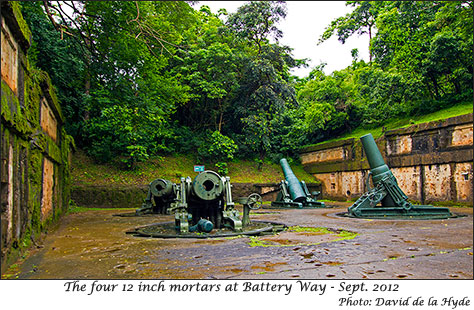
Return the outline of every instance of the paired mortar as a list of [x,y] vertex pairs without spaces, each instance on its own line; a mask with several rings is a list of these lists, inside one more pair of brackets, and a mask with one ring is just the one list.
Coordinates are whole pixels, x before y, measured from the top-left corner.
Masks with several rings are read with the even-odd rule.
[[182,178],[180,184],[176,184],[168,180],[156,179],[150,183],[147,196],[141,208],[135,211],[135,215],[154,214],[175,214],[174,232],[170,231],[169,227],[165,228],[152,225],[155,229],[155,233],[145,229],[135,231],[145,234],[166,235],[186,235],[190,233],[201,233],[208,234],[215,230],[214,236],[228,235],[228,230],[240,234],[251,234],[271,230],[278,229],[279,224],[263,222],[251,225],[250,216],[250,209],[257,209],[261,207],[262,199],[256,192],[247,197],[236,198],[236,202],[243,205],[243,217],[241,218],[232,198],[230,178],[221,176],[212,171],[204,171],[196,176],[192,182],[190,177]]

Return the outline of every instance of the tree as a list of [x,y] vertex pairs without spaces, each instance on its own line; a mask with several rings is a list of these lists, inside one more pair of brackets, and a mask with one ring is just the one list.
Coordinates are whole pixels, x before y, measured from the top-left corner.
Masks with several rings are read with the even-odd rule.
[[[36,11],[31,10],[30,19],[49,17],[52,26],[58,30],[58,37],[68,42],[75,42],[74,49],[65,50],[64,57],[70,61],[74,55],[81,55],[82,75],[78,76],[66,66],[58,66],[56,57],[49,57],[51,48],[43,44],[39,45],[38,57],[48,72],[53,72],[52,76],[64,77],[76,93],[82,93],[80,111],[84,113],[79,117],[84,130],[73,133],[76,140],[80,140],[79,146],[85,148],[89,154],[102,161],[112,158],[126,157],[130,168],[135,162],[161,150],[167,150],[165,143],[169,136],[168,132],[170,116],[175,112],[176,106],[188,100],[185,88],[181,85],[176,76],[170,75],[169,60],[180,47],[183,30],[194,22],[193,9],[186,2],[133,2],[111,1],[98,2],[84,1],[73,2],[43,1],[43,11],[36,5]],[[66,100],[63,104],[65,111],[74,107]],[[36,34],[41,42],[41,29],[37,26]],[[116,128],[120,124],[124,125],[120,128]]]
[[226,23],[229,28],[229,30],[237,34],[237,36],[244,40],[251,42],[257,46],[257,54],[260,54],[263,44],[268,42],[268,37],[272,37],[277,41],[282,37],[283,33],[275,26],[278,22],[286,17],[286,3],[283,1],[250,1],[249,3],[239,7],[236,13],[230,15]]
[[233,108],[233,128],[240,128],[234,131],[241,152],[251,155],[257,154],[260,169],[264,159],[270,152],[274,153],[277,146],[274,139],[281,116],[295,101],[295,92],[289,70],[293,67],[303,65],[304,61],[295,60],[291,55],[291,49],[285,46],[281,46],[277,43],[271,44],[268,38],[273,38],[277,41],[283,34],[276,25],[280,19],[286,17],[286,3],[278,1],[267,2],[263,1],[253,1],[237,9],[236,13],[230,15],[226,23],[230,32],[248,44],[250,48],[243,56],[243,65],[237,90],[232,104]]
[[187,86],[190,100],[178,109],[178,117],[182,124],[189,126],[194,130],[201,129],[211,129],[220,132],[226,121],[224,116],[229,106],[235,90],[238,86],[238,73],[241,66],[241,53],[229,37],[218,30],[224,25],[219,18],[211,13],[208,7],[204,6],[196,13],[198,22],[185,33],[185,44],[188,49],[179,51],[172,61],[173,72],[180,77],[182,83]]
[[[329,122],[335,119],[336,106],[342,102],[350,102],[349,107],[354,107],[360,115],[361,124],[367,127],[376,126],[393,117],[422,114],[436,111],[447,106],[472,100],[472,39],[473,23],[472,19],[473,7],[472,1],[435,2],[417,1],[413,2],[399,1],[386,2],[366,1],[346,2],[355,7],[354,11],[333,21],[319,41],[325,41],[336,32],[340,41],[344,43],[350,35],[368,33],[371,38],[371,63],[368,67],[353,54],[354,61],[350,67],[327,77],[320,73],[314,74],[319,78],[313,81],[311,77],[298,93],[298,99],[308,105],[305,121],[323,131],[330,127]],[[351,85],[351,92],[337,92],[339,85],[344,85],[331,80],[344,71],[346,85]],[[355,118],[348,116],[347,121]]]
[[[169,134],[167,130],[170,117],[175,111],[176,106],[188,100],[186,90],[168,68],[169,59],[182,41],[181,30],[191,18],[185,15],[192,11],[184,11],[185,16],[180,16],[175,4],[152,2],[94,2],[87,5],[85,10],[92,16],[99,16],[88,21],[97,54],[91,58],[91,70],[95,76],[91,84],[91,97],[88,102],[91,116],[88,137],[91,147],[88,148],[90,154],[98,154],[92,149],[100,143],[96,130],[101,127],[103,136],[115,137],[117,130],[112,126],[107,126],[108,120],[104,113],[108,111],[124,124],[126,132],[121,135],[121,148],[116,149],[115,156],[126,156],[131,168],[136,161],[146,158],[150,154],[169,149],[161,141],[165,141]],[[157,33],[162,34],[160,38],[168,40],[168,46],[156,38]],[[175,25],[174,20],[179,19],[186,21]]]
[[397,117],[409,115],[412,111],[412,106],[423,98],[423,92],[421,83],[419,81],[408,79],[402,74],[395,69],[383,70],[376,66],[363,66],[354,71],[354,87],[356,91],[354,98],[354,103],[360,111],[361,118],[360,123],[367,128],[373,128],[381,125],[388,120]]
[[295,104],[295,91],[289,80],[288,70],[291,65],[288,66],[286,49],[275,45],[264,45],[260,57],[251,57],[245,62],[244,73],[240,82],[240,86],[236,92],[236,96],[233,102],[234,111],[233,115],[235,127],[243,129],[235,132],[241,136],[239,140],[245,146],[241,149],[248,149],[250,154],[258,154],[259,161],[262,163],[266,155],[273,150],[272,143],[275,130],[274,126],[278,124],[273,120],[288,109],[290,104]]
[[423,113],[436,110],[466,100],[472,96],[472,29],[473,25],[472,16],[472,2],[400,2],[396,1],[387,6],[385,12],[378,17],[377,22],[378,32],[372,43],[372,48],[376,61],[384,70],[395,69],[403,75],[405,79],[420,83],[426,99],[419,101],[414,110]]
[[298,93],[298,100],[304,113],[304,123],[306,131],[313,135],[321,137],[328,137],[332,135],[340,133],[344,130],[349,130],[360,123],[355,123],[356,108],[354,104],[356,91],[353,79],[353,70],[349,68],[339,71],[334,72],[328,76],[323,73],[324,63],[314,69],[310,74],[311,79],[308,80]]
[[[331,23],[325,30],[321,36],[318,44],[320,44],[328,39],[336,32],[339,40],[344,44],[348,38],[354,34],[362,35],[367,33],[369,36],[369,44],[372,40],[376,19],[380,11],[385,5],[383,1],[347,1],[346,5],[354,6],[354,10],[343,17],[340,17],[333,21]],[[372,62],[372,53],[369,46],[369,61]]]
[[66,122],[65,126],[68,133],[76,138],[76,145],[82,145],[81,133],[84,125],[83,116],[85,109],[84,101],[85,97],[84,89],[86,72],[87,68],[78,42],[68,35],[61,37],[57,32],[43,11],[43,7],[41,2],[35,1],[20,2],[23,15],[28,24],[33,36],[32,45],[28,53],[29,60],[34,63],[38,67],[48,73],[52,80],[52,84],[56,87],[58,98],[61,103]]

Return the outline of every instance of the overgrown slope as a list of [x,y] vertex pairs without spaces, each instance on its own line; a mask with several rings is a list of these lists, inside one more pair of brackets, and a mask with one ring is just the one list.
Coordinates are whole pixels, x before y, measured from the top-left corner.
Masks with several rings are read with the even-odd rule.
[[[138,164],[138,168],[132,171],[121,169],[115,165],[108,164],[100,165],[95,163],[80,150],[74,154],[72,165],[72,179],[74,184],[97,185],[145,185],[157,178],[167,179],[175,182],[179,182],[180,178],[189,176],[192,178],[198,174],[192,170],[194,165],[202,163],[196,163],[191,155],[183,155],[165,156],[160,159],[151,159],[145,162]],[[284,177],[279,165],[266,162],[263,166],[262,171],[258,171],[256,162],[248,160],[235,160],[228,163],[229,176],[232,183],[273,183],[280,182]],[[305,172],[301,164],[294,163],[290,165],[295,174],[299,179],[309,183],[313,183],[317,181],[313,176]],[[210,165],[205,165],[206,170],[212,170],[217,171],[217,168]]]
[[[384,125],[371,129],[362,128],[362,127],[357,128],[351,132],[335,138],[314,144],[315,145],[341,140],[353,138],[358,138],[366,134],[371,133],[376,138],[381,136],[384,131],[392,130],[400,128],[408,127],[412,125],[445,119],[466,114],[473,113],[473,103],[466,103],[464,104],[458,105],[448,108],[432,113],[417,117],[408,117],[397,119],[387,121]],[[304,147],[311,146],[312,145],[308,145]]]

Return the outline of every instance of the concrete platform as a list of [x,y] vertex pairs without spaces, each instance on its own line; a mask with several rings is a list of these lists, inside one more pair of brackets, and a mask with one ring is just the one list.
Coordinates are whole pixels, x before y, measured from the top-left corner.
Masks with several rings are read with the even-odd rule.
[[[81,212],[64,216],[58,228],[47,235],[43,244],[30,251],[28,256],[2,275],[3,279],[257,279],[473,279],[473,208],[451,208],[452,213],[467,215],[463,217],[444,220],[370,220],[337,217],[336,213],[347,211],[347,205],[340,206],[330,209],[280,210],[261,209],[251,214],[251,219],[281,222],[294,227],[292,231],[286,231],[274,236],[209,239],[163,239],[136,237],[124,232],[137,227],[153,223],[171,221],[174,216],[164,215],[155,215],[139,217],[118,217],[112,215],[131,211],[119,209]],[[318,227],[324,227],[329,230],[313,231]]]

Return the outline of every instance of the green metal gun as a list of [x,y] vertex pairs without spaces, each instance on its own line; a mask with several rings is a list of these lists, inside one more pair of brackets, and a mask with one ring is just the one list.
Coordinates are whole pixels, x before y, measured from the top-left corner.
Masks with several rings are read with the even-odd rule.
[[177,189],[176,184],[175,184],[168,180],[160,179],[156,179],[150,183],[147,196],[141,208],[136,210],[136,215],[151,214],[169,214],[170,210],[171,204],[176,201]]
[[227,227],[235,231],[242,231],[242,222],[232,199],[230,177],[222,177],[213,171],[205,171],[198,174],[191,184],[189,176],[186,180],[183,178],[181,179],[179,203],[176,208],[175,219],[175,223],[178,231],[187,233],[189,224],[196,225],[200,219],[206,219],[213,223],[213,226],[218,229]]
[[[281,158],[280,162],[285,178],[280,184],[280,190],[275,201],[270,204],[274,208],[324,208],[325,206],[324,202],[319,202],[310,194],[305,182],[303,181],[299,181],[293,172],[285,158]],[[313,196],[318,196],[321,192],[315,192]]]
[[204,219],[200,219],[196,225],[189,227],[189,231],[192,232],[203,232],[207,233],[211,232],[213,228],[213,224],[211,221]]
[[[362,218],[448,218],[453,216],[448,208],[435,207],[428,205],[414,205],[408,201],[408,197],[399,187],[396,179],[388,167],[385,163],[372,135],[370,133],[360,138],[364,150],[370,167],[370,171],[367,177],[366,184],[368,191],[361,196],[352,206],[348,208],[348,216]],[[370,176],[375,187],[370,188]]]
[[156,179],[149,184],[149,188],[147,196],[141,208],[137,209],[135,215],[152,214],[174,214],[176,230],[180,233],[195,232],[210,232],[213,228],[220,229],[226,227],[236,231],[241,231],[243,226],[242,221],[232,199],[230,177],[222,177],[212,171],[205,171],[198,174],[192,182],[190,177],[182,178],[180,184],[176,184],[168,180],[160,179]]

